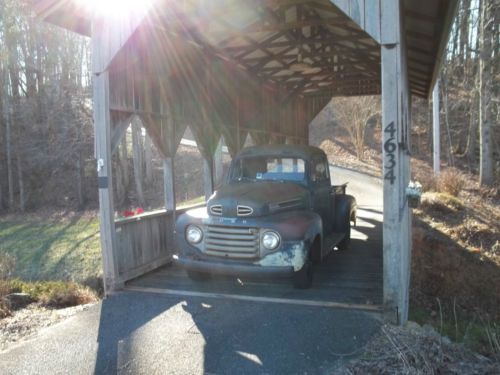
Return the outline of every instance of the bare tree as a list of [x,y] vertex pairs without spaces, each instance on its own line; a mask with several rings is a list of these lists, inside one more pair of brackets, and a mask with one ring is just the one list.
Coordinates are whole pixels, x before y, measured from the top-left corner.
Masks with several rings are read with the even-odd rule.
[[358,159],[362,160],[364,156],[365,136],[368,123],[371,118],[380,113],[380,100],[378,97],[370,96],[359,96],[361,97],[337,98],[333,98],[333,109],[335,118],[338,124],[348,132],[350,140],[354,147]]
[[146,184],[152,184],[153,180],[153,144],[151,139],[147,133],[147,131],[144,138],[144,156],[145,172],[145,176]]
[[137,117],[132,120],[132,136],[133,158],[134,175],[137,195],[137,199],[140,205],[144,206],[145,201],[144,196],[142,181],[143,177],[143,173],[142,150],[142,123]]
[[480,44],[480,67],[479,71],[480,89],[480,106],[479,117],[480,139],[480,185],[493,185],[493,157],[491,100],[492,92],[492,41],[494,26],[494,19],[492,16],[492,9],[494,1],[489,0],[485,0],[482,5]]

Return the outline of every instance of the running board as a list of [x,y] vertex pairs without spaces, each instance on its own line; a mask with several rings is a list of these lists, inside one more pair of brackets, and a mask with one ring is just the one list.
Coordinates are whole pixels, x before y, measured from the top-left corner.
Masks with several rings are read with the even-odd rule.
[[236,294],[214,293],[169,289],[147,287],[125,286],[124,290],[132,292],[142,292],[169,295],[188,297],[217,298],[222,299],[243,301],[252,302],[285,304],[294,305],[331,308],[336,309],[358,310],[376,313],[383,313],[384,309],[383,306],[362,304],[344,303],[327,301],[320,301],[296,299],[268,297],[250,296]]

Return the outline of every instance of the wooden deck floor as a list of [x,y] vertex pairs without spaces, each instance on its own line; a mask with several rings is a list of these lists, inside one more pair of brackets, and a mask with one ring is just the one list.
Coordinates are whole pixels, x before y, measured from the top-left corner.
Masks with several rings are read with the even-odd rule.
[[358,220],[357,227],[352,230],[351,248],[347,251],[334,252],[321,264],[316,266],[312,289],[302,290],[294,289],[289,279],[239,279],[235,277],[215,276],[208,282],[202,283],[195,283],[188,278],[184,271],[173,266],[166,266],[127,283],[126,289],[172,294],[199,295],[210,295],[214,297],[225,297],[240,299],[252,299],[266,301],[317,305],[356,305],[360,308],[370,309],[381,305],[383,300],[382,251],[382,215],[378,209],[366,208],[358,211]]

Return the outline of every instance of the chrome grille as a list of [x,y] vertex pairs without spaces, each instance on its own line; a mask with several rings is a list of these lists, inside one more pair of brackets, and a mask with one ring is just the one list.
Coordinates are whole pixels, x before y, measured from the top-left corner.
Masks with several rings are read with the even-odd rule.
[[205,253],[208,255],[238,259],[249,259],[258,257],[259,247],[259,232],[257,228],[241,227],[231,227],[210,225],[206,227],[205,240]]
[[252,214],[253,213],[253,209],[252,208],[248,206],[238,205],[237,208],[237,215],[240,216],[248,216]]
[[218,215],[218,216],[222,215],[222,206],[220,205],[213,205],[211,206],[210,207],[210,213],[214,215]]

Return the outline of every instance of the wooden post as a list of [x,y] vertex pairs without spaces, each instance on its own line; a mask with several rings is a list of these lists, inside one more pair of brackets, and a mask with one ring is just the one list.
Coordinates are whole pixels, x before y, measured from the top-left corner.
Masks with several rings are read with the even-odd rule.
[[204,183],[205,199],[208,201],[209,198],[212,194],[214,190],[213,167],[213,159],[208,160],[205,158],[203,158],[204,174]]
[[440,114],[439,91],[439,80],[436,81],[433,91],[433,170],[435,175],[439,175],[440,171],[440,119],[439,114]]
[[122,287],[118,273],[117,250],[115,244],[115,234],[113,192],[112,169],[111,159],[112,155],[111,148],[111,125],[109,95],[109,71],[100,71],[95,69],[105,64],[101,60],[106,54],[107,46],[102,36],[102,22],[93,21],[92,28],[93,74],[93,91],[94,113],[95,138],[99,194],[100,216],[100,234],[103,263],[103,277],[105,294]]
[[406,63],[402,21],[401,4],[400,0],[385,0],[381,2],[382,10],[381,28],[382,88],[383,153],[384,192],[383,203],[383,212],[384,216],[383,231],[384,303],[389,307],[395,310],[398,323],[403,324],[408,319],[410,266],[411,250],[411,221],[405,191],[409,182],[410,168],[410,159],[408,150],[409,140],[409,88]]
[[214,156],[214,185],[217,186],[222,182],[223,174],[223,153],[222,149],[223,141],[222,137],[221,137],[218,143]]
[[166,210],[175,213],[176,208],[175,187],[174,180],[175,182],[174,165],[174,157],[163,158],[164,180],[164,196],[165,206]]

